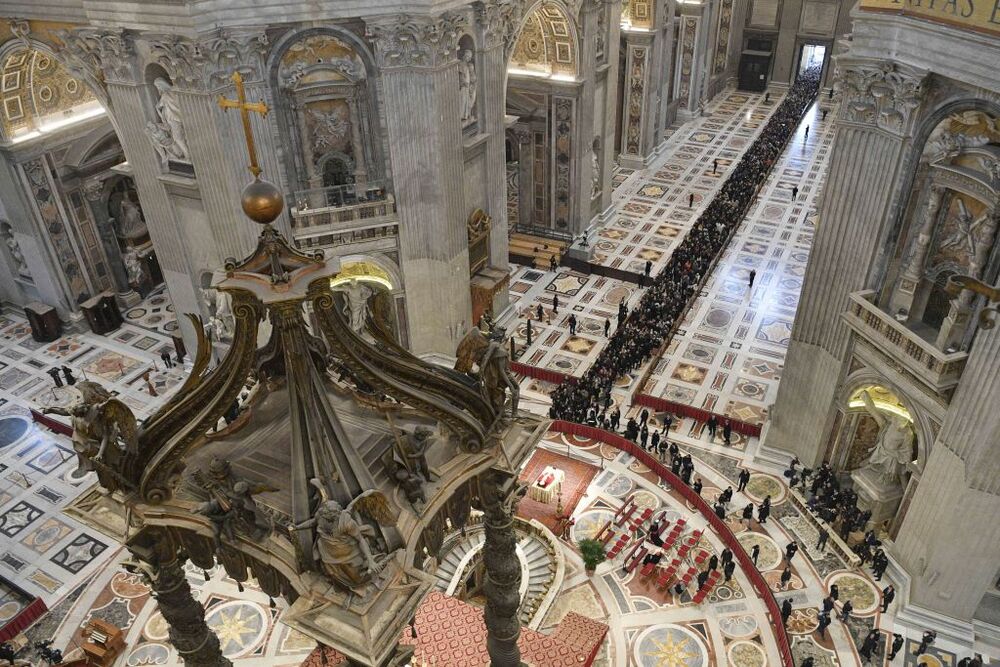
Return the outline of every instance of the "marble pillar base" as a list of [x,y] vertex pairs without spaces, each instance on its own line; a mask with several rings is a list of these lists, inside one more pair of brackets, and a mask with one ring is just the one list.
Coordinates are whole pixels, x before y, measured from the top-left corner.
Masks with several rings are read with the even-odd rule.
[[878,525],[894,517],[899,507],[903,494],[903,488],[898,484],[885,484],[876,473],[870,470],[859,469],[851,472],[851,478],[859,498],[858,504],[861,508],[871,510],[872,514],[871,520],[873,524]]
[[128,309],[138,305],[142,301],[142,297],[134,290],[129,290],[124,292],[118,292],[116,296],[123,308]]

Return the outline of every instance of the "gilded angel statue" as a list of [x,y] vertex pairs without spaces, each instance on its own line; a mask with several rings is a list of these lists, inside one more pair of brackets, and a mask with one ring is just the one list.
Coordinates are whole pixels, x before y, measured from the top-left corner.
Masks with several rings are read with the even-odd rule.
[[43,408],[43,414],[57,414],[70,417],[73,429],[72,440],[81,470],[97,470],[100,484],[111,491],[121,488],[121,471],[127,457],[135,453],[138,443],[138,429],[136,419],[130,408],[100,385],[91,381],[83,381],[75,385],[81,395],[80,399],[68,408],[54,406]]

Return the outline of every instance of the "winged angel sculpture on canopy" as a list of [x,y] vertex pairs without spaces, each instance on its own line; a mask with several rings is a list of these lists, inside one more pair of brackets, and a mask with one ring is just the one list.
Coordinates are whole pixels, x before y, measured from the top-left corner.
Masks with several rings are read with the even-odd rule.
[[72,437],[73,446],[81,469],[87,471],[96,470],[100,484],[112,492],[121,488],[125,485],[118,471],[126,457],[136,452],[138,441],[138,429],[136,419],[130,408],[100,385],[91,381],[83,381],[76,385],[81,398],[68,408],[55,406],[46,408],[42,411],[47,414],[57,414],[70,417],[73,430]]
[[464,337],[457,348],[455,370],[480,380],[480,390],[486,400],[493,408],[496,415],[503,416],[506,400],[506,389],[511,391],[511,417],[516,416],[519,397],[519,386],[509,368],[510,358],[504,345],[505,329],[499,326],[493,328],[487,336],[476,326]]
[[390,556],[383,547],[374,528],[367,520],[373,521],[384,527],[395,526],[396,518],[385,495],[381,491],[373,489],[361,493],[345,507],[329,497],[318,480],[312,480],[313,485],[319,489],[322,499],[313,517],[297,525],[296,529],[314,528],[313,557],[320,565],[324,573],[344,588],[360,595],[368,584],[375,582]]

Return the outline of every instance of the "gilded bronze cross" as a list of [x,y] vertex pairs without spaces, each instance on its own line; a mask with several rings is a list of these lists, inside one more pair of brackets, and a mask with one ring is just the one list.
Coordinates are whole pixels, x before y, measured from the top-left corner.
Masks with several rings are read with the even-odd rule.
[[247,102],[242,76],[238,71],[231,76],[236,88],[237,100],[232,100],[220,95],[219,105],[224,111],[233,108],[240,110],[250,161],[249,169],[255,178],[261,173],[257,158],[253,133],[250,121],[250,112],[256,112],[266,117],[270,110],[264,101],[253,103]]

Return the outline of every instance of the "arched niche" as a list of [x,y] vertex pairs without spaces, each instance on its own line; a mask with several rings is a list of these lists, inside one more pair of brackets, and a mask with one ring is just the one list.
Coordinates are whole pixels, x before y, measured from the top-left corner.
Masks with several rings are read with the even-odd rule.
[[341,258],[341,269],[337,276],[331,279],[330,286],[337,297],[346,319],[355,331],[364,335],[367,328],[374,324],[391,335],[396,343],[402,343],[402,326],[403,302],[401,278],[396,267],[389,266],[386,262],[370,256],[353,255]]
[[1000,270],[1000,246],[997,242],[1000,210],[1000,110],[951,104],[944,112],[935,115],[918,134],[922,139],[893,252],[893,259],[880,299],[882,306],[917,333],[942,349],[967,348],[974,333],[975,318],[969,316],[975,306],[971,293],[963,293],[956,298],[944,292],[947,278],[952,275],[969,275],[987,282],[995,281]]
[[276,47],[270,66],[272,88],[275,92],[279,131],[285,150],[282,155],[290,183],[295,184],[297,204],[305,204],[312,208],[347,203],[356,193],[372,187],[384,188],[385,170],[381,147],[375,85],[376,72],[370,54],[357,37],[345,31],[324,28],[304,31],[287,36]]

